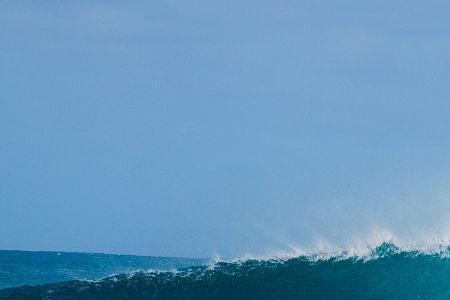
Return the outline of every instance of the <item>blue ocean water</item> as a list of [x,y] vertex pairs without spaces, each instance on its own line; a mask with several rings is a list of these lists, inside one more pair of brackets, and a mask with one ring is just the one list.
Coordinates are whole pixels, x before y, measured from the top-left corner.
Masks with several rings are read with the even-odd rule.
[[191,266],[204,264],[208,261],[201,259],[160,257],[155,257],[124,255],[118,255],[95,253],[48,252],[38,251],[18,251],[0,250],[0,289],[11,287],[16,287],[26,285],[36,285],[73,280],[96,280],[114,274],[127,273],[140,270],[147,270],[151,269],[166,270],[185,268]]
[[219,262],[212,264],[183,268],[173,271],[136,272],[111,276],[97,281],[78,280],[37,286],[6,289],[0,291],[0,299],[364,299],[450,299],[450,261],[448,248],[438,252],[431,253],[420,251],[402,251],[394,245],[385,243],[372,250],[370,257],[345,256],[318,257],[300,256],[287,259],[253,259],[231,262]]

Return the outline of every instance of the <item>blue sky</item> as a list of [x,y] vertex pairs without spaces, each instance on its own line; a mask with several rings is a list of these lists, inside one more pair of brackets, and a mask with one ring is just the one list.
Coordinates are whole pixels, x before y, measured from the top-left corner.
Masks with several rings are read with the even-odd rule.
[[403,237],[419,231],[432,232],[448,223],[450,121],[450,55],[450,4],[444,1],[332,1],[131,1],[1,1],[0,6],[0,248],[11,249],[96,251],[156,255],[210,256],[217,253],[228,256],[285,248],[292,244],[309,245],[319,238],[337,242],[384,227]]

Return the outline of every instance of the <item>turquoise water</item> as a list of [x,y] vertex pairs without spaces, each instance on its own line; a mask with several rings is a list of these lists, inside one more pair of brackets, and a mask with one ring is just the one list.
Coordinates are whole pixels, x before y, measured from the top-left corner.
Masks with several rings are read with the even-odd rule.
[[384,244],[373,250],[370,258],[346,257],[335,257],[320,259],[304,256],[281,260],[249,260],[234,262],[221,262],[211,265],[183,268],[177,271],[139,272],[112,276],[96,281],[73,281],[62,283],[2,290],[0,294],[0,299],[450,299],[450,260],[447,256],[448,252],[429,254],[417,251],[401,251],[392,244]]

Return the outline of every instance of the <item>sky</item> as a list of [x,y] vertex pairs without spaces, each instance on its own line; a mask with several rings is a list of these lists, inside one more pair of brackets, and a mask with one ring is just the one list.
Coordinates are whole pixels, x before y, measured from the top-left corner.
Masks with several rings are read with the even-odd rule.
[[228,257],[315,244],[325,241],[336,244],[360,241],[386,232],[401,239],[448,235],[450,225],[450,83],[450,25],[448,1],[135,1],[5,1],[0,1],[0,249],[83,251],[173,256],[211,257],[216,254]]

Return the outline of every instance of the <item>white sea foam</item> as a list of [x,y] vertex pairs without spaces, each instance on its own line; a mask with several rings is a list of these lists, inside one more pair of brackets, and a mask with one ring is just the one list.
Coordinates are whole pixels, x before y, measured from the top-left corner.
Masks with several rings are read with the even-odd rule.
[[379,258],[380,254],[374,251],[385,243],[392,246],[391,250],[397,253],[406,252],[420,254],[437,254],[444,258],[450,257],[449,246],[450,248],[450,226],[448,230],[437,230],[432,233],[418,232],[414,235],[401,237],[390,230],[386,229],[376,229],[368,233],[350,236],[347,238],[345,243],[334,243],[330,240],[320,237],[316,237],[315,241],[311,245],[303,246],[293,243],[288,243],[284,249],[277,249],[265,251],[263,254],[252,254],[248,253],[229,260],[220,260],[220,256],[217,255],[213,261],[211,267],[218,262],[241,262],[249,260],[278,260],[282,261],[299,257],[303,257],[313,261],[333,259],[347,259],[351,258],[358,259],[367,260]]

